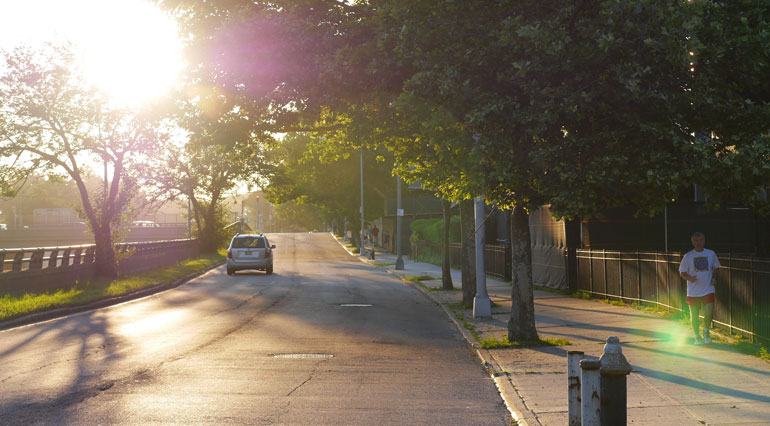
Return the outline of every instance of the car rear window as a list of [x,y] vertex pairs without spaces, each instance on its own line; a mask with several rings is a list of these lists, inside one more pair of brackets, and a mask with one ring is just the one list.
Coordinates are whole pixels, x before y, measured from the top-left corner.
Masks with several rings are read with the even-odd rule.
[[265,248],[265,243],[263,238],[259,237],[241,237],[234,240],[232,244],[232,248]]

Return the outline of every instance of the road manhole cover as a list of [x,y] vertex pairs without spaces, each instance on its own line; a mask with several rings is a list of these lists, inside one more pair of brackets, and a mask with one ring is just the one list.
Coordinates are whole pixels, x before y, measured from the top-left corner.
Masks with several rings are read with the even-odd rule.
[[345,303],[340,305],[342,307],[371,307],[374,305],[370,304],[363,304],[349,303]]
[[283,359],[310,359],[327,358],[331,358],[334,356],[330,354],[322,354],[300,353],[295,353],[293,354],[274,354],[273,357]]

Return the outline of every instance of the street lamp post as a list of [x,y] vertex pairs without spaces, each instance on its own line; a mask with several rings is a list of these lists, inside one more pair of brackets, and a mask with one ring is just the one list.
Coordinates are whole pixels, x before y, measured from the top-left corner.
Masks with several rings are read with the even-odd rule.
[[191,201],[189,196],[188,194],[187,213],[187,222],[188,234],[188,238],[192,238],[191,233]]
[[476,198],[474,203],[475,211],[475,232],[476,266],[476,272],[477,292],[474,298],[473,309],[473,318],[486,318],[491,317],[491,302],[487,293],[486,282],[484,253],[485,243],[485,226],[484,222],[485,214],[485,205],[484,200],[480,198]]
[[361,203],[360,207],[361,223],[361,233],[360,248],[359,255],[365,256],[364,249],[364,202],[363,169],[363,145],[360,149],[360,181]]
[[395,268],[397,270],[404,270],[404,262],[402,256],[402,220],[403,212],[402,208],[401,187],[401,179],[398,175],[397,182],[397,191],[396,226],[396,235],[397,257]]

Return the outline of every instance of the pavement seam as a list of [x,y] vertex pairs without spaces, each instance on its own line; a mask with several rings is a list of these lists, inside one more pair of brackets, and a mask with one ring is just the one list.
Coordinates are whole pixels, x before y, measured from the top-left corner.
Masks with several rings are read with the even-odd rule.
[[222,261],[201,271],[192,273],[167,283],[161,283],[129,293],[95,301],[82,305],[55,309],[33,313],[9,320],[0,322],[0,331],[4,331],[23,326],[40,323],[80,313],[94,310],[116,305],[150,296],[161,292],[175,288],[224,264],[226,262]]
[[636,374],[632,372],[642,383],[656,393],[662,398],[670,403],[681,411],[690,416],[697,421],[701,422],[701,423],[706,425],[705,420],[700,419],[697,415],[688,409],[682,404],[678,402],[669,396],[663,393],[651,384],[643,375],[636,373]]
[[[504,372],[499,364],[488,350],[482,350],[471,334],[460,322],[446,305],[427,290],[406,279],[402,276],[388,269],[382,269],[387,273],[399,278],[404,284],[417,290],[427,298],[442,308],[469,345],[473,348],[495,384],[499,394],[516,425],[529,426],[542,425],[535,413],[528,409],[523,399],[511,381],[509,375]],[[339,243],[346,252],[367,265],[377,268],[365,257],[350,252],[332,233],[332,237]],[[500,378],[502,374],[506,379]]]

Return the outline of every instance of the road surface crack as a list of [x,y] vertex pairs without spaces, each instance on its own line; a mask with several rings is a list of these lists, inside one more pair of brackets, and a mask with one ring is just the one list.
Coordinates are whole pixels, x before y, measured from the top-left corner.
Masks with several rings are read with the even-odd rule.
[[296,391],[307,383],[311,380],[313,379],[312,372],[311,375],[305,380],[294,388],[289,392],[288,392],[286,396],[290,396]]

